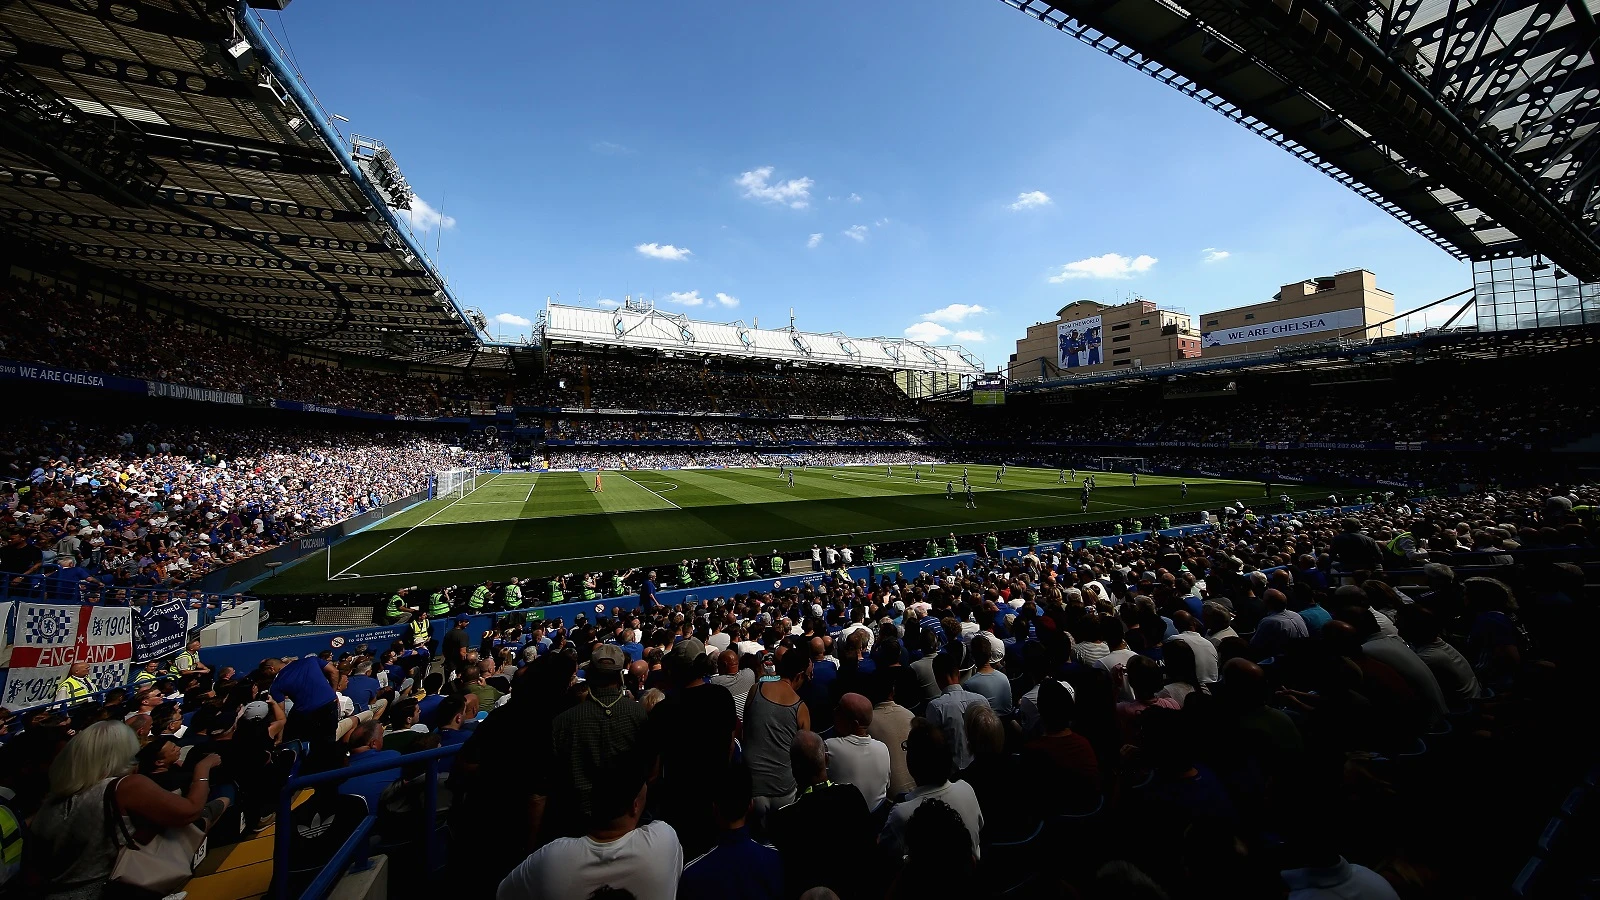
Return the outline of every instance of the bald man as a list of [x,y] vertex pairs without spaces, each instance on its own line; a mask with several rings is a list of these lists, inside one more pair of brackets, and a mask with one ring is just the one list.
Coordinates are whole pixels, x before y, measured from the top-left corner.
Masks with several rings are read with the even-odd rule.
[[886,745],[870,736],[869,731],[873,714],[872,702],[860,693],[845,693],[835,707],[834,723],[836,736],[826,741],[827,765],[831,780],[853,785],[860,791],[869,809],[875,809],[886,799],[890,777],[890,756]]
[[723,686],[733,695],[736,713],[741,722],[743,721],[745,703],[751,688],[755,685],[756,675],[754,669],[740,669],[740,655],[731,648],[719,653],[717,657],[717,673],[711,677],[711,683]]

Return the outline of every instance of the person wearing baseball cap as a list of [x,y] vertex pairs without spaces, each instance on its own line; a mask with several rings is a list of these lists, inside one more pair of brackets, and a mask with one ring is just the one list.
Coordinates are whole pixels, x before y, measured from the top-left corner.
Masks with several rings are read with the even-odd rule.
[[551,726],[557,771],[552,772],[548,814],[556,833],[572,836],[582,834],[591,822],[593,792],[606,767],[622,756],[633,752],[644,743],[648,713],[624,688],[622,676],[627,663],[625,651],[613,644],[596,644],[582,673],[590,692],[582,702],[558,715]]

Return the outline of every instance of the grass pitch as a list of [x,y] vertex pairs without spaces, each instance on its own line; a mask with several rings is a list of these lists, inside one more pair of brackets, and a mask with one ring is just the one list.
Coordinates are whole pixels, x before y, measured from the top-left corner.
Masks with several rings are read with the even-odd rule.
[[[254,589],[264,594],[375,592],[411,585],[437,585],[675,563],[684,558],[725,557],[805,549],[818,542],[877,543],[1093,521],[1212,510],[1235,501],[1264,501],[1262,483],[1188,478],[1188,496],[1183,498],[1179,478],[1141,475],[1135,487],[1126,473],[1099,473],[1087,514],[1081,511],[1080,480],[1060,484],[1058,471],[1010,467],[998,482],[995,466],[920,466],[920,481],[909,467],[829,467],[796,469],[793,487],[774,469],[606,471],[596,492],[593,472],[507,473],[479,476],[476,489],[461,497],[428,501],[289,568]],[[1326,486],[1283,485],[1272,490],[1302,502],[1326,496]],[[970,474],[977,509],[966,509],[962,485],[963,468]]]

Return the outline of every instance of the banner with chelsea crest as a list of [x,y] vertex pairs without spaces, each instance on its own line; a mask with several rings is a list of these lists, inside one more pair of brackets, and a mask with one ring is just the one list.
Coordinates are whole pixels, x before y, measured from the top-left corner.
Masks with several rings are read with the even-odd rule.
[[88,679],[97,691],[127,685],[129,678],[129,664],[132,657],[133,627],[131,610],[125,607],[101,607],[25,602],[18,603],[11,665],[5,683],[3,705],[13,709],[52,701],[59,681],[77,661],[89,663]]

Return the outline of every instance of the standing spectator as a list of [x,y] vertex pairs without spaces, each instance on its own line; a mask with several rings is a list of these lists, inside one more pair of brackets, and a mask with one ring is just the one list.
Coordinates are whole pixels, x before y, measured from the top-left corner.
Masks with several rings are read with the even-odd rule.
[[867,697],[849,692],[841,697],[835,709],[835,736],[825,742],[829,775],[840,783],[854,785],[862,794],[868,809],[875,810],[886,800],[890,779],[890,758],[887,746],[869,735],[874,710]]
[[745,758],[751,770],[757,830],[760,834],[771,812],[794,801],[796,786],[789,760],[790,749],[798,732],[810,730],[811,720],[801,700],[800,691],[809,676],[812,661],[802,651],[790,650],[778,660],[777,681],[757,683],[746,703],[743,733]]
[[[592,819],[592,798],[600,783],[597,779],[609,763],[637,750],[643,741],[649,714],[623,687],[621,679],[626,655],[615,645],[599,644],[593,647],[584,678],[589,692],[582,702],[558,716],[551,727],[556,763],[562,767],[558,778],[553,782],[549,813],[555,833],[572,836],[580,834]],[[672,838],[672,847],[681,853],[675,833]]]
[[467,633],[467,627],[471,620],[469,616],[463,613],[457,616],[454,628],[446,633],[442,642],[442,650],[447,678],[459,673],[463,665],[464,655],[470,644],[471,637]]
[[303,739],[311,743],[313,757],[324,754],[321,765],[312,763],[315,772],[333,764],[325,755],[333,750],[338,731],[340,714],[338,696],[333,687],[336,673],[332,665],[315,656],[307,656],[288,663],[276,659],[266,663],[267,670],[274,674],[270,689],[271,696],[281,703],[285,700],[293,702],[283,729],[283,740]]
[[887,748],[890,762],[890,780],[889,793],[891,798],[912,790],[915,784],[907,767],[905,745],[914,716],[912,712],[896,702],[896,694],[900,680],[898,673],[905,671],[904,667],[880,668],[871,682],[874,704],[868,733]]
[[771,815],[772,843],[780,850],[789,897],[822,885],[845,897],[854,897],[863,873],[859,869],[869,856],[872,836],[869,811],[857,788],[830,781],[824,742],[812,731],[797,732],[790,750],[792,777],[799,790],[798,799]]
[[[589,786],[584,798],[587,823],[580,836],[556,839],[530,855],[500,883],[495,900],[589,900],[597,896],[623,896],[615,892],[624,891],[635,900],[675,900],[683,867],[683,853],[672,827],[661,820],[639,826],[646,805],[648,764],[640,748],[632,747],[620,750],[585,775]],[[617,651],[618,684],[608,686],[607,695],[626,705],[635,703],[620,690],[621,652]],[[600,893],[606,887],[613,893]]]
[[988,705],[984,696],[965,690],[960,681],[960,659],[955,653],[941,653],[934,661],[935,675],[941,687],[941,695],[929,703],[926,715],[928,722],[944,733],[946,751],[950,758],[950,774],[954,774],[972,763],[973,757],[966,735],[965,725],[967,708],[976,705]]
[[752,803],[750,772],[742,762],[729,764],[724,772],[706,786],[711,792],[719,833],[714,847],[685,864],[678,886],[677,897],[709,900],[780,900],[784,890],[784,869],[779,851],[752,840],[746,823]]

